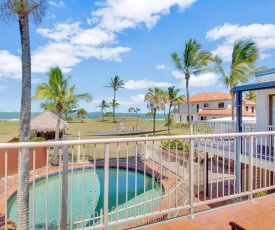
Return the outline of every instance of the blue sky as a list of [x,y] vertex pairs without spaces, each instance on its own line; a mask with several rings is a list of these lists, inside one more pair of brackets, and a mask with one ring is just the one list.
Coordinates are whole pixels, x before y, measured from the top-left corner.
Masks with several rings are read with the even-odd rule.
[[[206,0],[102,0],[95,1],[81,0],[55,1],[48,1],[48,8],[43,22],[37,27],[30,20],[30,29],[32,60],[32,96],[38,84],[49,80],[45,73],[52,67],[59,66],[65,75],[72,75],[70,84],[75,84],[77,93],[90,93],[93,97],[93,103],[80,102],[80,107],[90,112],[97,112],[101,110],[96,106],[104,99],[109,103],[114,95],[112,89],[106,87],[114,76],[118,75],[125,83],[125,89],[117,90],[117,99],[120,105],[116,112],[127,112],[129,107],[138,107],[143,112],[148,112],[144,96],[149,87],[159,87],[164,90],[173,85],[181,89],[181,94],[185,94],[185,82],[183,74],[176,71],[170,56],[172,52],[182,53],[185,42],[190,38],[195,38],[202,46],[204,50],[210,51],[221,56],[224,61],[224,68],[228,71],[233,44],[236,40],[250,38],[256,42],[261,52],[261,59],[257,62],[257,66],[275,67],[275,20],[274,16],[275,0],[260,1],[252,0]],[[21,89],[21,49],[18,22],[11,24],[0,23],[0,111],[20,111]],[[221,83],[214,73],[206,73],[196,77],[191,75],[190,88],[191,95],[206,91],[229,91]],[[32,112],[42,111],[39,107],[40,101],[32,101]]]

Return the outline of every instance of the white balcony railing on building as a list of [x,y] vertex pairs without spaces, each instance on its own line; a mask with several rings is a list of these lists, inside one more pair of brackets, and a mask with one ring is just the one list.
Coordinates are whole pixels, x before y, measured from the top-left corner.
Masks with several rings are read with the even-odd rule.
[[[30,229],[88,229],[117,228],[121,229],[139,226],[183,215],[194,215],[194,211],[210,209],[211,204],[228,201],[232,203],[244,199],[252,199],[260,194],[271,192],[275,189],[274,164],[274,132],[237,133],[221,134],[127,138],[29,143],[14,143],[0,144],[0,148],[3,152],[4,172],[0,181],[0,213],[5,214],[0,225],[7,227],[8,218],[15,222],[17,181],[18,175],[9,175],[11,149],[27,147],[31,148],[32,168],[30,175],[30,209],[29,223]],[[54,146],[59,146],[59,166],[54,167],[49,164]],[[38,147],[46,147],[44,166],[38,167]],[[19,220],[21,215],[19,210]]]
[[[235,132],[236,128],[236,121],[194,121],[194,134],[208,134],[231,133]],[[242,122],[242,132],[258,132],[273,131],[275,130],[275,126],[268,126],[260,125],[256,124],[256,121],[252,121],[246,120]]]

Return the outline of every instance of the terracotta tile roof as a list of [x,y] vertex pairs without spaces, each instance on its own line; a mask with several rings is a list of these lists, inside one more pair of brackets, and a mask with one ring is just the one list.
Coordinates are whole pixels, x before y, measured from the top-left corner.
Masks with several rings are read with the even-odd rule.
[[204,102],[209,101],[226,100],[231,100],[232,98],[230,94],[229,93],[219,92],[204,92],[200,93],[190,97],[190,102]]
[[[200,93],[190,97],[190,103],[195,102],[201,102],[214,101],[231,100],[232,98],[230,94],[229,93],[221,92],[204,92]],[[244,99],[243,98],[243,103],[247,105],[256,105],[256,103],[255,102]],[[184,101],[187,102],[186,97]]]
[[[230,107],[229,109],[204,109],[202,110],[197,114],[202,115],[224,115],[231,116],[232,111]],[[242,115],[244,116],[248,116],[255,117],[256,115],[256,113],[252,113],[248,111],[244,110],[242,110]],[[235,113],[236,115],[236,111],[235,109]]]

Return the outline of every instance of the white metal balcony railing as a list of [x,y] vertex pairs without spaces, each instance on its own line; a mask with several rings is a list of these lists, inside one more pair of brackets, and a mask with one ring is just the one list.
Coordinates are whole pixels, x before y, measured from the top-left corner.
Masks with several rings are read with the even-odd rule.
[[[209,134],[230,133],[234,133],[236,129],[236,121],[194,121],[194,134]],[[267,125],[269,126],[264,125],[260,125],[256,124],[256,121],[251,121],[247,120],[242,122],[242,132],[258,132],[273,131],[275,130],[275,126]]]
[[[101,139],[95,140],[83,140],[31,143],[14,143],[0,144],[0,148],[4,153],[5,170],[0,182],[0,200],[5,202],[0,203],[0,212],[5,215],[0,226],[7,230],[8,217],[15,222],[17,181],[18,175],[9,175],[9,157],[13,148],[31,147],[32,157],[32,169],[30,173],[29,229],[99,229],[103,228],[120,229],[139,226],[183,215],[189,215],[193,216],[195,211],[204,210],[219,202],[234,202],[244,199],[251,199],[260,194],[269,192],[275,189],[274,164],[274,154],[273,149],[275,132],[256,132],[254,133],[241,133],[175,136]],[[37,168],[38,147],[46,147],[46,158],[44,167]],[[59,147],[59,166],[54,167],[49,164],[54,145]]]

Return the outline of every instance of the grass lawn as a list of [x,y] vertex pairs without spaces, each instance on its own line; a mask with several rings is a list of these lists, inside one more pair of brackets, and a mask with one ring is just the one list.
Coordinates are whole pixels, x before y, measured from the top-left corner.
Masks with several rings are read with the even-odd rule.
[[[137,123],[137,119],[132,116],[127,117],[116,117],[117,124],[113,122],[113,117],[107,117],[104,121],[100,118],[89,120],[85,120],[82,124],[81,120],[74,120],[69,122],[70,128],[65,132],[70,135],[70,139],[76,139],[79,131],[82,139],[109,138],[108,136],[97,136],[92,133],[95,132],[117,132],[117,127],[119,122],[124,122],[125,126],[125,131],[131,131],[136,130]],[[15,137],[19,137],[18,136],[19,121],[0,121],[0,142],[7,142]],[[147,130],[148,131],[152,131],[153,127],[153,120],[138,119],[138,130],[143,131]],[[185,135],[189,133],[187,129],[170,127],[174,130],[171,130],[171,135]],[[164,120],[156,120],[156,130],[164,130],[168,128],[164,126],[166,125]],[[167,130],[162,132],[156,133],[156,135],[168,135]],[[113,137],[118,137],[116,136],[110,136]]]

